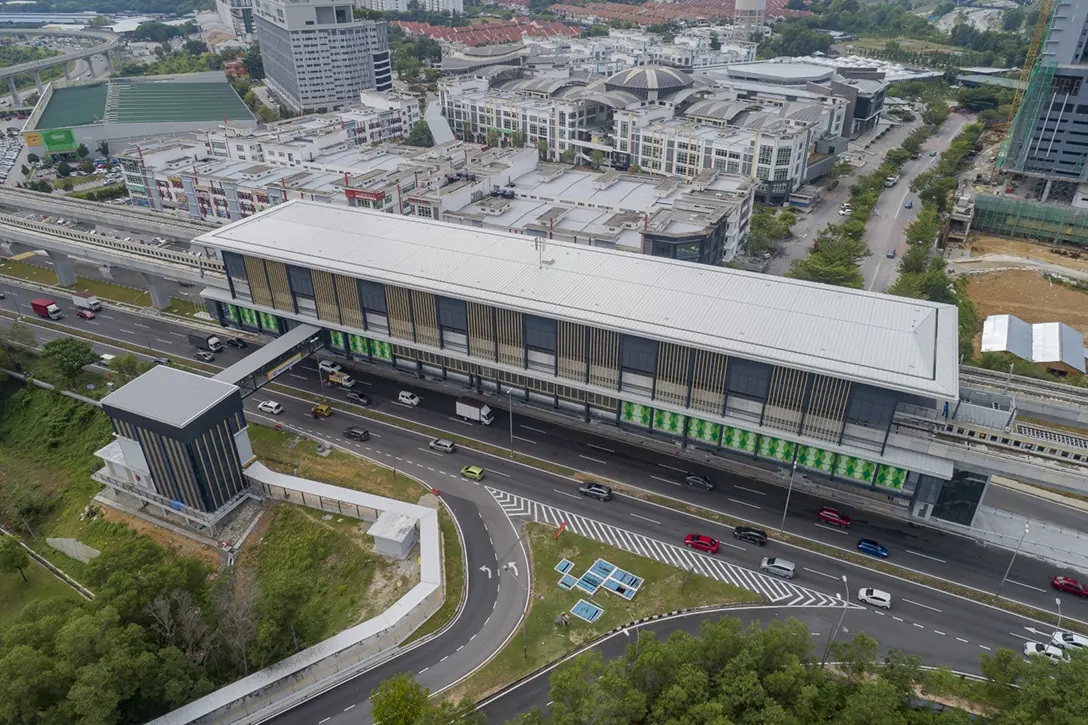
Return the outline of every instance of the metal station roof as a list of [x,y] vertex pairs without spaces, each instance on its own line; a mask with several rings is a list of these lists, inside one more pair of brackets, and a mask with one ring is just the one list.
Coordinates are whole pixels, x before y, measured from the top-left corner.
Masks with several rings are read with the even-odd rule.
[[236,386],[164,365],[157,365],[104,398],[101,403],[108,412],[111,407],[150,419],[154,419],[176,428],[183,428],[191,421],[238,390]]
[[704,265],[552,241],[539,251],[537,238],[295,199],[205,234],[197,244],[550,317],[850,379],[917,394],[954,398],[958,396],[957,309],[953,306]]

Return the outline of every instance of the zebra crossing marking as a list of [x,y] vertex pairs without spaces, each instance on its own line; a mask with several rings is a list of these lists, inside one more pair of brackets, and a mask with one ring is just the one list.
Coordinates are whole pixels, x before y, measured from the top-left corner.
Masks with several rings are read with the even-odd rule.
[[[793,584],[793,583],[714,558],[677,545],[671,544],[507,492],[484,486],[509,518],[523,518],[557,527],[565,520],[569,531],[638,555],[758,593],[777,605],[803,607],[841,607],[844,603],[840,598]],[[857,604],[845,602],[846,606],[857,609]]]

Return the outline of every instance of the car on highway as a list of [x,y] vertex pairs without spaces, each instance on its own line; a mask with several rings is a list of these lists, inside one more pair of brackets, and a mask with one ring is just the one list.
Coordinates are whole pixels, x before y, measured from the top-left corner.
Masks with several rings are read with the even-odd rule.
[[761,546],[766,545],[768,538],[767,534],[762,530],[751,527],[740,526],[733,529],[733,538],[741,540]]
[[582,496],[586,496],[597,499],[601,501],[609,501],[613,496],[611,488],[603,484],[587,482],[579,485],[579,492]]
[[761,560],[760,568],[763,572],[788,579],[794,579],[796,567],[794,563],[777,557],[766,557]]
[[354,426],[344,429],[343,436],[348,439],[358,441],[367,441],[370,437],[368,430]]
[[261,401],[258,405],[258,409],[259,411],[274,415],[279,415],[283,410],[282,405],[275,401],[267,400],[265,401]]
[[444,453],[453,453],[457,450],[455,442],[446,439],[438,438],[432,440],[428,443],[428,447],[434,450]]
[[152,362],[157,365],[168,365],[172,364],[170,358],[166,357],[153,357]]
[[1038,656],[1046,656],[1056,663],[1069,660],[1068,654],[1060,648],[1050,644],[1045,644],[1031,641],[1027,641],[1024,646],[1024,653],[1025,657],[1030,658]]
[[909,209],[913,208],[913,201],[911,200],[907,200],[904,204],[904,208]]
[[461,476],[475,481],[479,481],[483,479],[485,475],[485,470],[479,466],[470,465],[470,466],[463,466],[460,472]]
[[892,248],[887,251],[886,256],[886,257],[890,259],[894,259],[896,256],[896,248]]
[[930,157],[934,157],[937,156],[937,152],[935,151],[930,151],[929,154]]
[[215,356],[211,353],[206,351],[199,351],[193,354],[193,358],[200,361],[207,363],[211,363],[215,360]]
[[85,319],[90,320],[95,318],[95,313],[90,310],[80,308],[75,311],[76,316]]
[[248,343],[243,339],[236,337],[230,337],[226,339],[226,343],[228,346],[240,349],[244,349],[248,347]]
[[851,523],[851,518],[835,509],[828,507],[822,507],[817,514],[818,520],[838,527],[848,528]]
[[338,363],[328,360],[321,360],[318,366],[319,370],[327,374],[341,372],[342,368]]
[[409,391],[401,391],[398,395],[398,402],[404,405],[415,407],[421,402],[421,399],[413,393]]
[[316,418],[325,418],[330,417],[333,413],[333,409],[328,404],[319,404],[311,407],[311,415]]
[[684,546],[708,553],[718,553],[721,543],[717,540],[705,535],[691,533],[686,536],[684,540]]
[[844,216],[851,215],[853,211],[851,207],[841,207],[838,212],[840,216]]
[[1059,630],[1053,633],[1051,639],[1051,644],[1062,649],[1081,649],[1088,648],[1088,638],[1081,635],[1069,632],[1064,632]]
[[860,538],[856,547],[860,552],[883,558],[887,558],[889,554],[888,550],[885,546],[874,540],[865,538]]
[[891,603],[891,594],[874,588],[863,588],[859,589],[857,597],[859,602],[866,603],[879,607],[886,610],[890,609]]
[[685,477],[685,482],[690,486],[708,491],[713,489],[714,485],[707,476],[694,473],[687,473]]
[[372,401],[369,397],[363,394],[350,391],[346,393],[346,398],[351,401],[360,405],[370,405]]
[[1077,580],[1069,577],[1061,576],[1053,576],[1051,584],[1054,589],[1086,598],[1088,598],[1088,589]]

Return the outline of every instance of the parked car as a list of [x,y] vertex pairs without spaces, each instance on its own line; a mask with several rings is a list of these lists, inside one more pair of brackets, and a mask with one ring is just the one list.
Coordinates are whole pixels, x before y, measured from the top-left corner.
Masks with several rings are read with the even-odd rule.
[[687,535],[684,540],[684,544],[690,548],[709,553],[718,553],[720,546],[719,541],[708,536],[691,533]]
[[685,482],[690,486],[704,490],[712,490],[714,485],[707,476],[693,473],[688,473],[685,477]]
[[75,313],[77,317],[85,319],[90,320],[95,318],[95,313],[87,309],[77,308]]
[[605,485],[597,483],[586,482],[579,485],[579,492],[582,496],[586,496],[597,499],[601,501],[609,501],[613,496],[611,488]]
[[321,360],[318,366],[319,370],[327,374],[330,373],[337,373],[343,369],[338,363],[328,360]]
[[417,406],[421,401],[421,399],[413,393],[408,391],[399,391],[398,400],[401,404],[413,407]]
[[343,436],[348,439],[358,441],[365,441],[369,439],[370,435],[368,430],[353,426],[346,428],[343,432]]
[[167,357],[153,357],[152,362],[158,365],[171,365],[171,360]]
[[848,528],[851,523],[851,518],[835,509],[828,507],[823,507],[818,511],[817,518],[821,521],[838,527]]
[[1027,641],[1024,646],[1024,653],[1025,657],[1030,658],[1038,656],[1046,656],[1056,663],[1069,660],[1068,654],[1060,648],[1051,644],[1045,644],[1031,641]]
[[907,200],[904,204],[904,208],[909,209],[913,208],[913,204],[912,200]]
[[228,346],[240,349],[244,349],[248,347],[248,343],[243,339],[236,337],[230,337],[226,339],[226,343]]
[[872,539],[863,538],[858,541],[857,548],[860,552],[883,558],[888,558],[888,549],[883,545]]
[[431,449],[444,453],[452,453],[456,451],[456,445],[454,442],[447,439],[438,438],[430,441],[428,445]]
[[350,391],[345,394],[347,399],[360,405],[370,405],[372,401],[368,396],[360,393]]
[[1051,583],[1052,587],[1057,590],[1076,595],[1081,597],[1088,598],[1088,588],[1075,579],[1063,576],[1053,576]]
[[788,579],[794,579],[796,567],[794,563],[780,558],[772,557],[767,557],[761,560],[760,568],[763,572]]
[[1051,643],[1055,646],[1064,649],[1083,649],[1088,647],[1088,638],[1081,635],[1068,632],[1059,631],[1052,633]]
[[215,356],[211,353],[206,351],[199,351],[193,354],[193,358],[200,361],[207,363],[211,363],[215,360]]
[[259,411],[274,415],[279,415],[283,410],[282,405],[275,401],[267,400],[265,401],[261,401],[258,405],[258,409]]
[[937,152],[935,151],[930,151],[929,154],[930,157],[934,157],[937,156]]
[[471,465],[469,466],[465,466],[460,470],[461,476],[475,481],[479,481],[483,479],[485,475],[485,472],[483,468],[478,466]]
[[886,257],[890,259],[894,259],[896,256],[896,251],[893,247],[887,251],[886,256]]
[[755,528],[742,526],[734,528],[733,535],[735,539],[746,541],[760,546],[767,545],[768,537],[765,531]]
[[863,588],[858,590],[858,601],[876,606],[886,610],[890,609],[891,603],[891,595],[884,591],[872,588]]
[[311,414],[316,418],[325,418],[330,417],[333,413],[333,409],[328,404],[319,404],[311,407]]

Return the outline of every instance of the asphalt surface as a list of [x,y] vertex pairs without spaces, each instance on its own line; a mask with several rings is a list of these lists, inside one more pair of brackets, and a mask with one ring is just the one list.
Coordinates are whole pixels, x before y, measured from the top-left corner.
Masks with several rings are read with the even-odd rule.
[[[398,672],[411,672],[434,691],[470,671],[512,634],[525,599],[524,589],[500,565],[517,554],[515,534],[488,489],[502,491],[666,543],[677,544],[689,532],[708,534],[732,544],[731,529],[622,495],[606,504],[578,498],[576,484],[568,479],[471,450],[443,456],[426,449],[426,436],[354,416],[339,392],[329,394],[337,413],[319,422],[308,415],[309,403],[288,396],[257,393],[246,402],[250,412],[262,398],[273,397],[286,408],[276,421],[414,474],[445,497],[457,515],[468,546],[470,604],[456,625],[435,641],[414,649],[276,719],[281,722],[347,721],[364,715],[366,697],[374,683]],[[743,543],[722,548],[717,558],[754,570],[764,554],[785,557],[797,564],[796,584],[834,596],[846,589],[853,600],[859,587],[875,587],[892,593],[894,607],[886,614],[867,607],[847,613],[847,622],[873,635],[886,647],[918,652],[927,662],[977,672],[979,655],[1003,646],[1020,649],[1025,639],[1044,639],[1025,627],[1042,626],[1027,619],[775,541],[764,549]],[[561,427],[516,414],[512,422],[515,447],[539,456],[754,521],[769,530],[778,526],[785,490],[591,434],[592,426]],[[787,530],[850,551],[860,535],[878,539],[890,548],[893,562],[986,590],[995,591],[1010,557],[928,528],[913,528],[895,519],[858,513],[849,531],[825,527],[814,518],[824,501],[795,490],[791,499]],[[351,369],[379,411],[501,445],[510,444],[510,419],[500,410],[492,427],[467,424],[453,416],[453,397],[417,389],[424,401],[416,409],[396,403],[396,392],[411,385],[377,375],[378,369],[352,362]],[[151,342],[156,351],[187,357],[194,351],[185,338],[185,329],[165,320],[106,309],[94,321],[75,318],[68,300],[56,300],[70,314],[61,322],[75,329],[140,344]],[[1050,568],[1021,555],[1012,568],[1004,595],[1048,609],[1054,607],[1054,593],[1047,587]],[[315,361],[307,359],[276,382],[312,392],[321,391]],[[697,491],[682,485],[682,472],[687,468],[707,474],[717,483],[714,492]],[[4,285],[8,297],[0,306],[26,311],[35,291]],[[372,432],[372,440],[358,444],[341,439],[341,430],[348,425],[362,425]],[[1062,597],[1062,614],[1088,620],[1088,602]],[[469,463],[483,466],[488,474],[482,485],[461,479],[457,471]],[[793,608],[812,617],[836,617],[842,610]],[[244,352],[231,349],[217,357],[217,365],[238,361]],[[35,328],[42,342],[59,335],[45,328]],[[98,344],[102,352],[117,353],[120,349]],[[478,566],[496,567],[490,577]],[[474,525],[482,514],[485,526]]]

